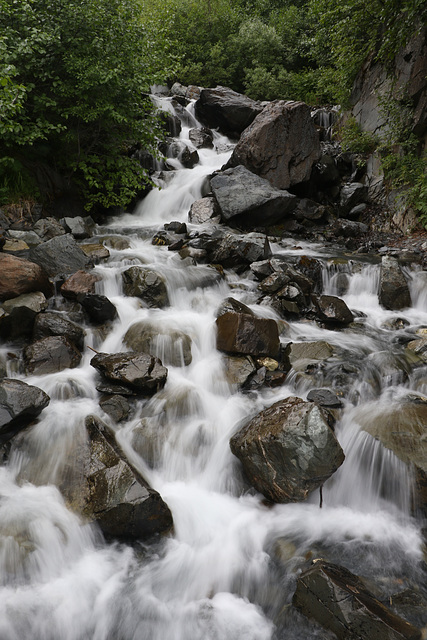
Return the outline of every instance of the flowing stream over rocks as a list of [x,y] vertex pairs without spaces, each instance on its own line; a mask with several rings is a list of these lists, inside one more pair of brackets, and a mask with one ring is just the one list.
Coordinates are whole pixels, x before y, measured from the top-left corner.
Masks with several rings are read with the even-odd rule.
[[[407,351],[406,344],[417,337],[416,331],[427,327],[427,289],[418,267],[405,266],[414,306],[390,312],[378,303],[380,268],[378,256],[334,254],[331,247],[287,238],[269,238],[273,257],[286,261],[305,256],[321,261],[323,295],[340,296],[354,313],[355,321],[344,328],[328,328],[304,319],[284,322],[270,305],[258,303],[257,282],[249,270],[238,274],[226,267],[222,274],[151,241],[167,222],[186,222],[190,233],[204,227],[187,223],[190,205],[206,193],[206,177],[226,163],[232,151],[229,140],[214,131],[214,149],[199,149],[199,163],[184,169],[178,159],[167,160],[177,170],[161,174],[161,188],[151,191],[132,214],[126,214],[97,229],[111,256],[95,266],[97,293],[107,296],[119,314],[107,330],[86,327],[86,347],[80,366],[52,374],[23,376],[10,369],[8,377],[17,377],[45,391],[52,399],[35,423],[11,449],[8,463],[0,469],[0,640],[270,640],[330,638],[331,634],[303,616],[291,604],[298,576],[317,557],[341,565],[367,580],[381,600],[408,588],[425,597],[423,518],[415,498],[415,469],[381,443],[381,423],[371,435],[366,429],[375,422],[391,423],[393,414],[411,398],[427,403],[427,364]],[[272,504],[248,485],[228,442],[248,419],[278,401],[295,395],[305,400],[311,390],[332,388],[340,398],[335,433],[347,458],[320,490],[313,491],[305,502]],[[106,542],[96,525],[86,523],[67,508],[59,490],[65,477],[73,473],[73,457],[88,415],[96,415],[114,428],[116,439],[133,465],[170,507],[174,524],[172,532],[148,542]],[[296,359],[283,385],[242,390],[226,378],[223,355],[216,348],[216,311],[229,296],[245,304],[260,317],[278,321],[281,343],[328,343],[326,356]],[[123,337],[136,322],[147,323],[156,330],[151,347],[169,370],[166,385],[149,399],[135,398],[128,418],[115,423],[99,406],[98,373],[89,363],[96,351],[109,354],[128,351]],[[161,307],[142,304],[140,298],[123,295],[123,272],[140,264],[162,275],[169,303]],[[198,126],[190,104],[179,139],[189,145],[189,128]],[[186,356],[183,334],[191,339],[191,354]]]

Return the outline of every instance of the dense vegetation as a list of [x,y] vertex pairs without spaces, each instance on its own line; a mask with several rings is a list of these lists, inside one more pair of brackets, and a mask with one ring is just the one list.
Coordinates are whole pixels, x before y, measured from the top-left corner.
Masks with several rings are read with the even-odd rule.
[[[159,128],[145,93],[151,83],[173,81],[204,86],[226,85],[257,99],[291,98],[304,100],[311,104],[339,103],[345,106],[355,76],[368,52],[387,63],[427,17],[427,6],[424,0],[279,0],[0,0],[0,199],[9,200],[14,195],[34,194],[35,186],[28,176],[38,174],[38,184],[52,191],[52,169],[79,186],[89,207],[123,205],[131,199],[141,185],[143,170],[130,153],[132,144],[137,143],[148,149],[155,149]],[[415,153],[406,132],[400,141],[405,143],[410,154]],[[48,167],[44,181],[40,179],[43,167]]]

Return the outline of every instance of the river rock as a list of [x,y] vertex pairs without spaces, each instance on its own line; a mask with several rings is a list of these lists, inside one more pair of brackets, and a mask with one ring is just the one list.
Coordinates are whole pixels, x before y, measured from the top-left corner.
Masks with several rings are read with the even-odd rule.
[[87,272],[83,270],[79,270],[68,278],[62,285],[60,289],[62,295],[66,298],[76,300],[78,295],[95,293],[96,282],[100,280],[99,276]]
[[259,234],[250,233],[242,235],[235,233],[219,230],[211,234],[203,246],[207,253],[207,259],[212,264],[219,264],[226,268],[231,267],[237,268],[241,265],[245,266],[255,261],[259,261],[272,255],[271,248],[267,236]]
[[166,285],[164,280],[160,274],[153,270],[142,266],[133,266],[123,272],[122,276],[125,294],[129,296],[133,296],[141,298],[149,307],[164,307],[169,305],[169,300]]
[[370,593],[363,581],[344,567],[328,563],[322,560],[318,560],[298,578],[296,590],[293,599],[294,606],[308,617],[314,619],[327,629],[331,630],[339,639],[350,640],[421,640],[421,631],[393,612]]
[[216,222],[220,222],[220,211],[216,199],[211,196],[207,196],[195,201],[191,206],[188,216],[189,222],[195,224],[202,224],[209,221]]
[[313,296],[313,301],[317,308],[317,313],[319,317],[323,322],[338,325],[346,325],[351,323],[354,319],[353,313],[349,309],[346,304],[342,299],[335,296],[325,295],[321,295],[319,296]]
[[230,221],[247,226],[260,224],[265,225],[272,224],[289,216],[297,205],[297,197],[287,192],[274,187],[265,179],[256,175],[243,166],[239,165],[218,173],[210,179],[212,191],[218,203],[223,221]]
[[295,370],[303,370],[310,363],[323,361],[329,359],[333,354],[333,348],[327,341],[316,341],[314,342],[297,342],[289,344],[288,354],[289,362]]
[[279,189],[287,189],[291,186],[309,180],[313,165],[321,156],[319,137],[311,118],[310,109],[304,102],[286,101],[279,100],[269,103],[243,133],[231,156],[228,166],[244,165],[248,169],[268,181],[275,187]]
[[191,347],[192,343],[191,339],[188,335],[181,331],[174,329],[167,330],[159,326],[155,326],[147,321],[140,321],[130,326],[123,339],[124,344],[129,348],[136,352],[143,352],[160,357],[163,363],[167,366],[186,366],[190,364],[192,359]]
[[340,192],[340,204],[341,212],[345,215],[356,206],[367,201],[368,197],[368,187],[361,183],[354,182],[343,186]]
[[342,236],[346,238],[354,238],[359,237],[366,234],[369,229],[367,225],[363,223],[355,221],[339,218],[335,223],[333,227],[333,232],[338,236]]
[[132,390],[144,395],[152,395],[162,388],[166,382],[168,371],[162,364],[159,358],[143,353],[124,353],[110,354],[100,353],[90,360],[90,364],[109,381],[128,387]]
[[244,386],[250,378],[257,370],[253,360],[250,356],[231,356],[223,355],[223,361],[226,378],[229,384],[240,388]]
[[117,316],[117,310],[115,306],[106,296],[98,294],[88,293],[82,293],[77,296],[77,300],[86,312],[90,319],[94,324],[102,324],[109,321],[113,321]]
[[379,291],[379,300],[381,305],[390,310],[399,310],[411,306],[411,299],[408,285],[404,275],[400,267],[397,259],[391,256],[382,256],[380,284]]
[[211,130],[206,127],[201,128],[194,128],[189,130],[189,138],[190,140],[196,148],[213,148],[213,134]]
[[274,319],[261,318],[244,313],[227,312],[216,318],[217,338],[217,349],[227,353],[244,354],[256,356],[270,356],[274,358],[278,357],[280,344],[277,324]]
[[151,488],[135,469],[133,469],[115,442],[114,436],[110,433],[107,426],[96,416],[88,416],[85,422],[87,434],[86,442],[80,444],[78,460],[80,473],[74,472],[74,478],[63,490],[70,505],[88,519],[96,521],[106,536],[127,540],[147,539],[154,535],[168,531],[173,523],[170,511],[158,493]]
[[27,384],[20,380],[4,378],[0,382],[0,445],[4,444],[12,438],[16,433],[30,424],[42,411],[50,402],[49,396],[43,391],[37,387]]
[[77,347],[66,338],[62,336],[50,336],[36,341],[24,349],[23,355],[25,370],[27,374],[35,374],[37,375],[48,374],[61,371],[68,368],[75,368],[80,364],[81,358],[81,354]]
[[103,411],[108,415],[116,422],[120,422],[125,420],[129,417],[130,409],[130,404],[128,400],[125,396],[120,395],[108,395],[104,396],[100,399],[99,404]]
[[100,242],[92,242],[90,243],[84,243],[79,245],[82,251],[93,264],[98,264],[101,260],[105,260],[110,257],[110,251]]
[[230,440],[231,450],[240,460],[250,483],[270,500],[281,503],[294,502],[305,500],[310,492],[322,485],[337,469],[344,460],[344,454],[322,411],[318,406],[295,397],[291,397],[276,403],[256,416]]
[[0,300],[4,301],[24,294],[36,291],[41,291],[48,297],[52,295],[53,291],[52,285],[46,273],[39,265],[34,262],[14,256],[4,254],[0,253]]
[[14,340],[21,337],[29,337],[32,333],[35,320],[40,312],[47,308],[48,304],[47,300],[42,292],[31,292],[33,293],[23,294],[15,298],[10,299],[4,302],[1,307],[6,313],[0,319],[0,337],[6,340]]
[[313,389],[308,393],[307,397],[307,401],[316,403],[323,407],[332,408],[338,408],[342,407],[342,402],[335,392],[330,389],[324,388],[319,389]]
[[84,269],[90,265],[90,262],[71,234],[65,234],[67,235],[57,236],[35,247],[30,250],[30,258],[44,269],[49,276],[55,276],[59,274],[72,274],[79,270]]
[[67,233],[71,233],[76,239],[82,239],[89,238],[92,234],[95,224],[93,220],[90,216],[84,218],[81,216],[76,216],[74,217],[66,217],[61,220],[61,223]]
[[65,235],[66,232],[63,226],[56,218],[50,217],[45,217],[47,218],[42,218],[34,223],[33,229],[42,240],[46,241],[58,236]]
[[81,351],[84,345],[85,331],[77,324],[66,318],[63,314],[56,312],[45,312],[38,315],[35,320],[33,331],[33,339],[37,341],[43,338],[53,336],[62,336],[77,347]]
[[209,127],[214,128],[218,128],[223,133],[232,137],[238,137],[241,132],[249,126],[254,119],[262,110],[263,106],[259,103],[226,87],[218,86],[216,88],[202,89],[199,98],[195,104],[195,112],[197,119]]

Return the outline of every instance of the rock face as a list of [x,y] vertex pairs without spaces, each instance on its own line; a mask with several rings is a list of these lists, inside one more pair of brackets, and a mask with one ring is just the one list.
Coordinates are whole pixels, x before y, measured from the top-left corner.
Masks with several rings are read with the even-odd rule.
[[29,292],[41,291],[47,296],[52,295],[53,289],[48,277],[44,270],[37,264],[18,257],[5,254],[0,254],[0,300],[7,300]]
[[5,378],[0,381],[0,445],[11,439],[15,434],[33,421],[50,402],[50,398],[45,392],[38,388],[27,384],[19,380]]
[[333,632],[339,639],[348,640],[421,640],[421,631],[393,612],[370,593],[362,580],[343,567],[318,560],[314,565],[300,576],[297,582],[297,586],[293,599],[293,605],[308,617],[314,619],[327,629]]
[[261,112],[263,107],[258,103],[243,95],[237,93],[225,87],[219,86],[212,89],[202,89],[200,96],[195,105],[196,117],[203,123],[209,127],[218,128],[227,135],[238,137],[241,132],[249,126],[256,116]]
[[169,303],[168,295],[166,285],[163,279],[159,274],[152,270],[144,267],[136,266],[132,266],[122,274],[124,289],[126,295],[140,297],[150,307],[166,307]]
[[107,380],[121,384],[143,395],[151,395],[164,386],[168,372],[159,359],[148,354],[140,353],[130,353],[106,354],[100,353],[95,356],[89,363],[100,372]]
[[327,423],[322,411],[317,405],[292,397],[276,403],[256,416],[230,440],[231,451],[240,459],[250,483],[270,500],[281,503],[303,501],[309,493],[320,486],[334,473],[344,460],[344,454],[332,430]]
[[48,374],[61,371],[67,368],[73,368],[79,366],[81,359],[81,353],[73,343],[63,336],[50,336],[38,340],[25,348],[23,355],[26,373],[39,375],[44,374]]
[[228,353],[254,355],[255,356],[267,355],[274,358],[278,356],[280,343],[279,339],[277,323],[272,319],[259,318],[252,314],[231,312],[226,312],[218,317],[216,321],[217,331],[217,349]]
[[279,189],[287,189],[291,186],[306,181],[310,178],[312,166],[320,157],[320,146],[319,137],[311,118],[309,107],[305,103],[289,101],[274,101],[265,107],[250,126],[245,130],[230,159],[229,166],[243,165],[251,171],[266,179],[275,187]]
[[266,180],[256,175],[241,165],[228,169],[215,175],[211,180],[211,187],[220,209],[223,221],[233,221],[243,225],[271,224],[289,216],[296,206],[297,198],[286,191],[275,188]]
[[82,468],[73,481],[63,488],[64,493],[72,506],[90,520],[96,520],[105,535],[122,539],[143,539],[169,530],[173,524],[170,511],[158,493],[151,488],[129,464],[115,443],[114,439],[103,422],[94,416],[90,416],[86,419],[87,441],[81,445],[78,459]]
[[411,306],[411,299],[408,285],[399,265],[397,259],[391,256],[383,256],[382,260],[379,296],[379,301],[386,309],[395,310],[399,310]]

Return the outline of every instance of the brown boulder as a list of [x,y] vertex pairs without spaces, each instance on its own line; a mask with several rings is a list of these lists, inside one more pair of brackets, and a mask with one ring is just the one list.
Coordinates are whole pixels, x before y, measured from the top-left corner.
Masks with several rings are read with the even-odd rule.
[[46,273],[39,265],[29,261],[12,255],[0,254],[0,300],[7,300],[29,292],[42,291],[48,298],[53,292],[53,288]]
[[99,277],[83,270],[79,270],[67,279],[60,288],[61,293],[65,298],[76,299],[79,294],[91,294],[95,293],[95,287],[96,283],[99,279]]
[[241,354],[260,356],[266,355],[274,358],[278,357],[280,344],[277,324],[273,319],[261,318],[244,313],[226,312],[217,318],[216,322],[217,330],[217,349],[228,353]]

